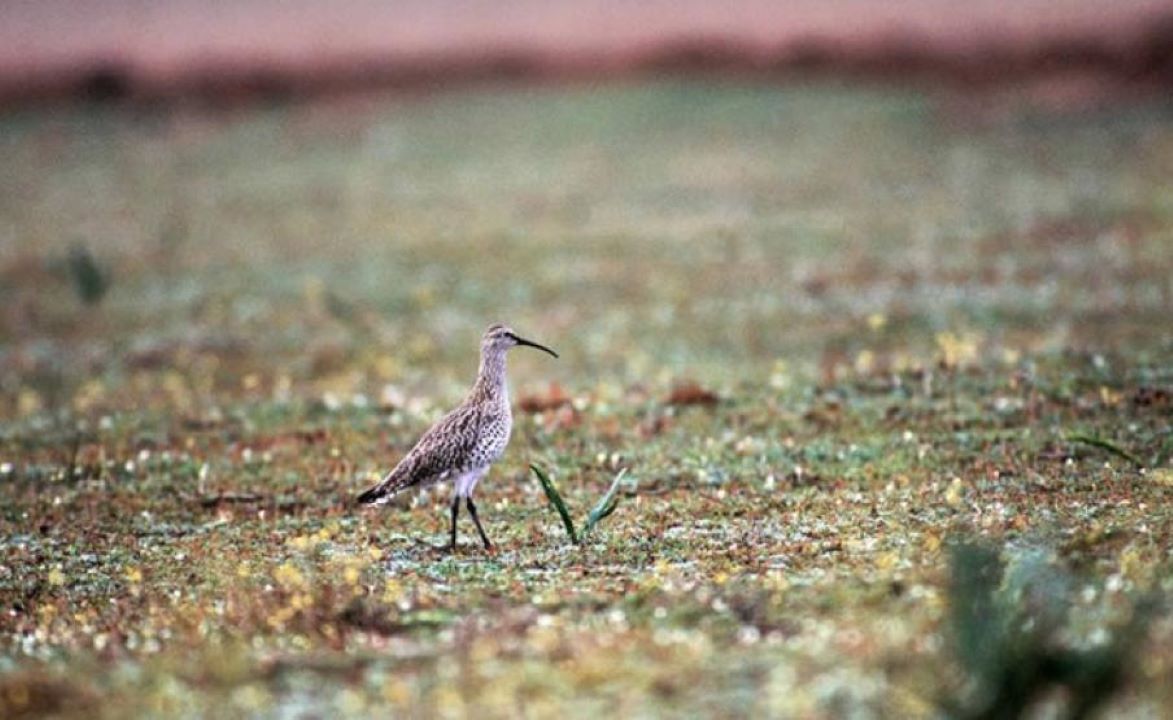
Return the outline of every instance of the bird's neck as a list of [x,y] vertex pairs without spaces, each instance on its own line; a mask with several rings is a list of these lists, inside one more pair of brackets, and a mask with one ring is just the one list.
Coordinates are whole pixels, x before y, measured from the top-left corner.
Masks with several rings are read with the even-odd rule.
[[476,382],[474,388],[474,392],[481,397],[507,401],[508,395],[506,376],[506,357],[504,353],[482,353]]

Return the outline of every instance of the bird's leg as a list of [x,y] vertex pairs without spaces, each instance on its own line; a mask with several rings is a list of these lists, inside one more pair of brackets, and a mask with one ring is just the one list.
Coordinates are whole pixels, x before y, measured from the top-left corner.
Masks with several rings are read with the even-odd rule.
[[457,521],[460,504],[460,498],[457,494],[453,499],[451,507],[451,515],[450,544],[444,548],[442,548],[455,553],[457,541]]
[[492,547],[491,543],[485,532],[479,519],[475,505],[471,497],[467,497],[466,500],[466,504],[469,512],[473,519],[484,545],[485,549],[491,549]]

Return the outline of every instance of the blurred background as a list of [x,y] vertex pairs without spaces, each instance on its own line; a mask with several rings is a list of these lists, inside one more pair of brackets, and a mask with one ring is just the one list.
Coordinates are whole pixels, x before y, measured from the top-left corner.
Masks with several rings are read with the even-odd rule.
[[773,2],[740,0],[718,6],[696,0],[630,3],[619,0],[396,1],[345,0],[327,5],[306,0],[247,0],[240,2],[97,0],[92,2],[15,0],[4,5],[0,31],[0,88],[5,96],[27,98],[76,94],[93,97],[200,97],[213,102],[253,95],[265,97],[401,84],[441,84],[467,78],[623,75],[637,69],[846,70],[908,75],[960,76],[975,81],[1046,75],[1048,80],[1167,81],[1171,5],[1160,0],[1123,0],[1109,4],[1088,0],[947,3],[940,0],[903,0],[885,3],[862,0]]
[[950,336],[991,355],[1084,344],[1159,343],[1168,340],[1168,235],[1172,8],[1165,2],[867,2],[579,2],[167,2],[42,0],[9,2],[0,7],[0,340],[0,397],[9,416],[63,406],[83,410],[151,405],[197,412],[228,398],[397,398],[399,391],[458,394],[481,327],[502,318],[569,353],[554,375],[562,382],[631,384],[689,376],[721,385],[788,374],[828,380],[854,365],[880,372],[932,362]]

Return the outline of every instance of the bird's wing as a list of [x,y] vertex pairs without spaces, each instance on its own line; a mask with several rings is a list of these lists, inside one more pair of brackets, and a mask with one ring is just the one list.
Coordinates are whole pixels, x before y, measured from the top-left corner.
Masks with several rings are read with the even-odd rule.
[[378,483],[360,495],[357,500],[362,504],[383,504],[396,494],[410,487],[444,480],[461,467],[463,459],[470,456],[477,440],[478,413],[473,406],[462,406],[450,412],[428,430],[402,460]]

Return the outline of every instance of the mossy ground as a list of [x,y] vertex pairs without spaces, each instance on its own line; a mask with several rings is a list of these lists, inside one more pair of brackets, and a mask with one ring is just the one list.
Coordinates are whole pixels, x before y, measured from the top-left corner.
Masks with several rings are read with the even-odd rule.
[[[926,716],[964,684],[946,623],[949,543],[976,536],[1002,549],[1011,566],[1060,569],[1076,579],[1063,641],[1079,647],[1107,642],[1143,591],[1169,589],[1173,317],[1173,112],[1152,103],[1063,116],[910,92],[825,85],[785,88],[692,81],[570,88],[472,90],[425,98],[371,98],[220,113],[107,109],[11,114],[0,122],[0,715],[413,716],[687,715]],[[481,551],[466,517],[457,555],[435,552],[448,522],[444,489],[378,512],[355,508],[351,498],[392,464],[471,381],[480,330],[498,319],[560,351],[562,360],[515,351],[510,370],[520,409],[510,450],[477,493],[496,554]],[[1111,715],[1152,718],[1173,709],[1173,621],[1164,610],[1154,616]],[[620,507],[580,547],[572,547],[527,464],[545,466],[580,517],[626,468]],[[80,301],[69,250],[86,246],[110,282],[98,303]],[[1105,441],[1136,461],[1076,437]]]

